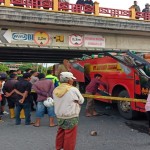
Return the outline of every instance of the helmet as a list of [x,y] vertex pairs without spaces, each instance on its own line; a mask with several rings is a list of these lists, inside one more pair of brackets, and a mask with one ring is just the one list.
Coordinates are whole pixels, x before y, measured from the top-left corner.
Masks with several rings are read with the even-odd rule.
[[50,107],[54,105],[54,100],[50,97],[48,97],[43,103],[45,107]]

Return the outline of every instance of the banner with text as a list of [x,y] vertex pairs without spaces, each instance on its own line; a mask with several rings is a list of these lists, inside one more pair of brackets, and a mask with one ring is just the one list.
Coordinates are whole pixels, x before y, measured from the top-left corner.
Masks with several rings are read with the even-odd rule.
[[95,35],[84,35],[84,46],[87,47],[92,47],[101,48],[105,48],[105,38],[101,37],[103,36]]

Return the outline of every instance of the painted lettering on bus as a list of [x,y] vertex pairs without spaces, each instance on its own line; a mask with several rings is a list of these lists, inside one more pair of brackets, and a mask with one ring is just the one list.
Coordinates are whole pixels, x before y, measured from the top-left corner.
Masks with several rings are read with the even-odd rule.
[[93,65],[93,69],[92,67],[93,71],[100,70],[116,70],[117,68],[117,64],[106,64],[102,65]]
[[117,64],[112,64],[114,65],[108,65],[108,68],[106,69],[110,70],[117,69]]

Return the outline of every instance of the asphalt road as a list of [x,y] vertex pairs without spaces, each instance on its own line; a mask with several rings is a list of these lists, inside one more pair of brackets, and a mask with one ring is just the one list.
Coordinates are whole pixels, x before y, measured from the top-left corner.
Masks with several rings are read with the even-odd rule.
[[[147,133],[147,126],[148,126],[146,118],[143,116],[137,120],[131,121],[123,119],[118,113],[117,109],[113,106],[112,108],[107,104],[97,102],[97,108],[103,115],[97,117],[93,117],[89,118],[84,116],[85,108],[85,104],[83,105],[82,110],[80,116],[80,120],[78,130],[78,135],[77,139],[76,150],[150,150],[150,137]],[[24,124],[24,120],[22,120],[22,124],[18,126],[15,125],[15,121],[13,119],[9,119],[9,115],[4,115],[4,122],[0,122],[0,150],[55,150],[55,138],[57,130],[57,127],[48,127],[48,119],[47,115],[42,119],[41,127],[25,126]],[[91,136],[90,133],[93,130],[97,131],[98,135],[96,136]],[[32,112],[32,119],[34,122],[35,116],[35,112]]]

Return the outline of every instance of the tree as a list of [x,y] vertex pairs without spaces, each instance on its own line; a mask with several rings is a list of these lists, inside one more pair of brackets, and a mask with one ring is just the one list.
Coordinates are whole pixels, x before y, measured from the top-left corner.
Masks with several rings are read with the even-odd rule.
[[26,69],[30,68],[35,71],[45,73],[46,75],[46,67],[43,66],[43,64],[35,63],[23,63],[23,65],[18,68],[24,72]]
[[24,72],[26,69],[31,68],[32,70],[33,65],[30,63],[25,63],[18,68]]
[[0,72],[4,72],[9,71],[8,65],[7,67],[5,64],[0,64]]

